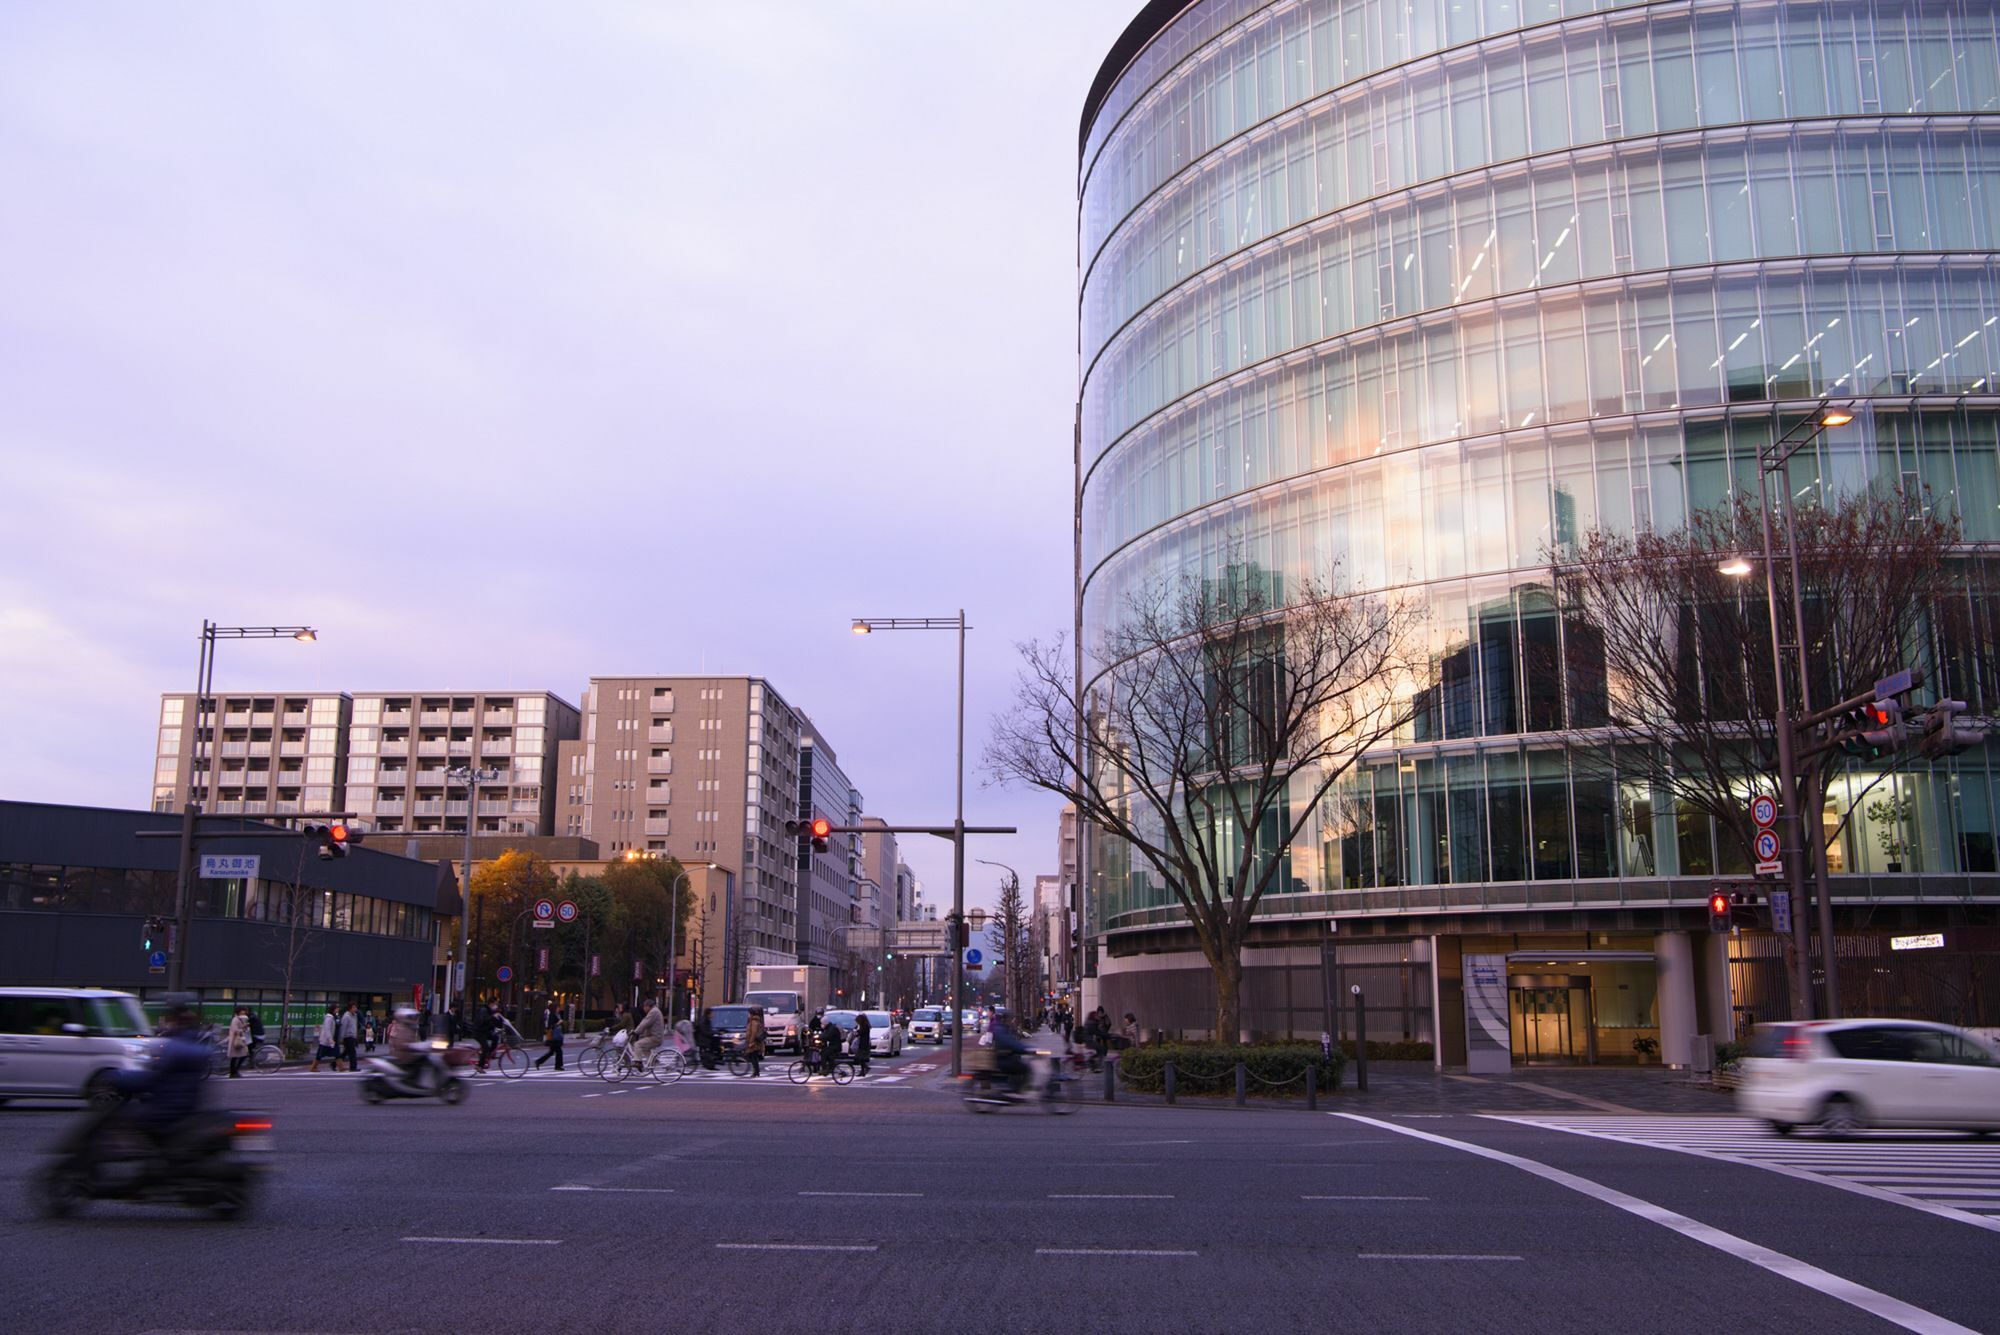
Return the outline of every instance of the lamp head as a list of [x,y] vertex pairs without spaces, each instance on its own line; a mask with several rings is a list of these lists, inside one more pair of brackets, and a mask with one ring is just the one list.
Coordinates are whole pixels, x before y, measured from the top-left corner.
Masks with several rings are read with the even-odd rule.
[[1748,559],[1740,555],[1729,557],[1720,563],[1717,568],[1719,573],[1733,577],[1746,577],[1752,573],[1753,567]]
[[1831,428],[1841,426],[1853,421],[1853,413],[1845,409],[1831,408],[1825,412],[1820,420],[1820,424],[1824,427]]
[[317,638],[316,629],[307,626],[295,632],[293,638],[298,641],[305,642],[315,642]]
[[872,628],[864,619],[856,618],[851,622],[851,632],[857,635],[866,635],[872,633]]

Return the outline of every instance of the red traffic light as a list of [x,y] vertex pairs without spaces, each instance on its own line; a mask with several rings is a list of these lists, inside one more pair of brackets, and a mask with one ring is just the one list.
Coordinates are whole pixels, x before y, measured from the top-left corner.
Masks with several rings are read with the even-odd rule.
[[829,836],[832,829],[830,821],[822,816],[812,820],[810,827],[810,836],[817,840],[823,840]]
[[1727,914],[1731,907],[1729,897],[1721,893],[1711,894],[1709,901],[1709,910],[1711,914],[1720,915]]
[[350,835],[348,828],[344,823],[336,823],[329,826],[326,833],[328,841],[337,847],[344,847],[349,843]]

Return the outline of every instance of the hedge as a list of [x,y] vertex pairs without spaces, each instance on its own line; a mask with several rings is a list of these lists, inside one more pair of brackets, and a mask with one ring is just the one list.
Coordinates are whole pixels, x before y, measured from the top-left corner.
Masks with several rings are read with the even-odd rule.
[[1264,1097],[1303,1097],[1303,1074],[1308,1067],[1318,1067],[1318,1088],[1325,1093],[1337,1088],[1346,1057],[1337,1047],[1328,1060],[1317,1043],[1282,1043],[1243,1045],[1218,1042],[1181,1042],[1130,1048],[1120,1054],[1118,1062],[1122,1083],[1141,1093],[1164,1093],[1164,1066],[1170,1059],[1175,1063],[1177,1094],[1234,1095],[1235,1065],[1240,1061],[1247,1066],[1249,1094]]
[[[1371,1061],[1432,1061],[1434,1056],[1433,1045],[1427,1041],[1392,1041],[1370,1040],[1368,1044],[1368,1056]],[[1355,1040],[1342,1040],[1341,1046],[1345,1054],[1351,1058],[1357,1055]]]

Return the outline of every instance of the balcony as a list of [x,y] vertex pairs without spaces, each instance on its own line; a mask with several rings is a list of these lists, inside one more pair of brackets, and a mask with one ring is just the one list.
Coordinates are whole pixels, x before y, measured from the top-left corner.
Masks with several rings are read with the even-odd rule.
[[376,807],[377,813],[383,815],[402,815],[405,810],[405,804],[401,796],[383,796],[378,799]]
[[382,755],[391,755],[404,756],[409,753],[409,743],[407,739],[399,739],[395,740],[383,740],[378,745],[377,752]]
[[250,726],[257,728],[269,728],[273,726],[274,718],[273,712],[256,712],[251,715]]
[[478,814],[482,816],[496,816],[508,814],[510,806],[506,800],[490,800],[482,799],[478,805]]
[[282,726],[290,728],[303,728],[309,725],[309,714],[302,711],[287,711],[282,717]]
[[250,726],[250,715],[247,711],[226,713],[223,718],[223,725],[227,727],[234,727],[245,728]]
[[[448,748],[447,755],[454,757],[470,757],[473,752],[473,744],[468,740],[463,741],[452,741],[447,744]],[[431,754],[429,751],[424,754]]]
[[416,781],[419,786],[444,786],[448,781],[448,775],[446,770],[442,768],[428,768],[419,770],[416,775]]
[[648,758],[647,765],[648,772],[654,774],[672,774],[672,759],[670,754],[666,756],[653,756]]
[[448,711],[438,710],[425,710],[420,713],[419,722],[421,726],[430,727],[440,727],[447,726],[450,716]]
[[455,799],[444,802],[444,814],[448,816],[464,816],[468,814],[468,802],[461,799]]
[[244,805],[240,800],[226,799],[215,803],[214,810],[218,813],[228,814],[233,813],[241,813],[244,809]]
[[409,727],[411,720],[411,715],[409,711],[384,712],[380,717],[379,723],[383,728],[400,727]]
[[487,710],[482,717],[483,726],[494,726],[509,727],[513,725],[514,717],[512,710]]
[[252,740],[249,744],[250,750],[249,754],[256,756],[268,756],[272,754],[273,742],[268,738]]
[[303,785],[304,779],[303,771],[295,770],[278,772],[277,783],[282,788],[297,788]]
[[288,799],[282,798],[269,804],[269,810],[278,813],[295,813],[302,809],[296,798]]
[[470,727],[474,721],[474,712],[470,710],[456,710],[449,715],[451,726]]
[[656,724],[649,728],[648,741],[655,743],[671,743],[674,739],[674,731],[672,723]]
[[415,816],[443,816],[445,804],[442,800],[422,800],[409,805],[409,813]]
[[644,822],[644,833],[648,835],[666,836],[670,834],[671,817],[648,817]]
[[488,756],[499,756],[504,757],[512,754],[513,747],[512,740],[507,737],[497,739],[487,739],[480,744],[482,754]]
[[225,742],[220,745],[220,754],[225,757],[247,757],[249,753],[248,743],[242,742]]
[[443,757],[448,755],[447,743],[440,741],[425,741],[417,744],[417,754],[421,756],[430,756]]

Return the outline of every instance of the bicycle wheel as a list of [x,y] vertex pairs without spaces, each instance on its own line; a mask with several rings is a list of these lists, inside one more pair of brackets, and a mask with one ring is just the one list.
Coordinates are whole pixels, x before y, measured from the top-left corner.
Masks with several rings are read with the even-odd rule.
[[569,1068],[575,1070],[582,1076],[589,1077],[597,1075],[602,1059],[602,1052],[594,1046],[582,1049],[568,1061]]
[[835,1062],[832,1066],[830,1072],[831,1077],[836,1085],[845,1085],[851,1082],[855,1077],[855,1068],[853,1064],[844,1060]]
[[252,1068],[258,1072],[267,1073],[279,1069],[283,1062],[283,1052],[275,1045],[267,1044],[258,1048],[253,1055]]
[[529,1066],[529,1060],[525,1051],[509,1046],[504,1046],[496,1051],[494,1061],[501,1074],[507,1078],[518,1078],[524,1075]]
[[727,1066],[731,1075],[739,1077],[749,1077],[753,1071],[752,1064],[747,1057],[737,1054],[732,1054],[728,1059]]
[[683,1073],[676,1054],[662,1051],[652,1054],[646,1065],[646,1072],[656,1083],[669,1084],[676,1082]]
[[604,1056],[599,1072],[600,1078],[609,1083],[618,1083],[624,1079],[630,1068],[629,1059],[623,1051],[615,1051]]
[[791,1064],[787,1070],[787,1077],[792,1083],[802,1084],[806,1083],[811,1074],[803,1060]]

